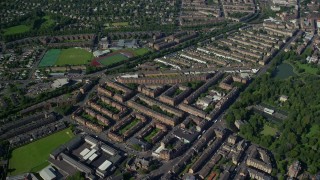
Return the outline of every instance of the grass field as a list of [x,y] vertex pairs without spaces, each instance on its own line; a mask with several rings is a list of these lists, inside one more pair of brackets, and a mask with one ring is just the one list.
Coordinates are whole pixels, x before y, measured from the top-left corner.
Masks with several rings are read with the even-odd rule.
[[46,52],[45,56],[44,56],[39,65],[39,67],[44,67],[58,65],[62,66],[65,65],[79,65],[86,64],[90,62],[93,56],[91,52],[89,52],[86,50],[78,48],[71,48],[67,49],[61,49],[63,50],[57,49],[52,49]]
[[19,26],[15,26],[5,29],[4,30],[4,35],[9,35],[18,34],[22,33],[27,32],[31,29],[29,26],[23,25],[17,25]]
[[131,128],[136,125],[139,121],[138,119],[134,119],[134,120],[120,130],[119,133],[122,134],[124,133]]
[[50,49],[52,50],[48,50],[44,56],[39,64],[39,67],[54,66],[57,61],[61,52],[61,50],[59,49]]
[[149,52],[150,50],[147,48],[139,48],[135,49],[124,49],[130,51],[131,52],[136,56],[140,56],[145,54]]
[[135,56],[141,56],[151,51],[147,48],[135,48],[137,49],[133,48],[127,48],[119,50],[111,51],[115,53],[117,52],[121,52],[126,51],[131,53]]
[[47,166],[49,164],[47,160],[51,152],[58,147],[72,139],[74,136],[70,129],[65,129],[49,136],[29,144],[16,149],[12,151],[11,158],[9,161],[9,169],[10,175],[15,175],[26,172],[36,172]]
[[101,65],[105,66],[120,62],[126,60],[130,59],[131,57],[140,56],[141,56],[149,52],[150,50],[147,48],[139,48],[135,49],[131,48],[128,48],[124,49],[116,50],[106,56],[93,59],[91,63],[91,65],[96,66],[101,66]]
[[298,67],[305,70],[305,72],[310,74],[315,75],[317,74],[318,68],[311,67],[311,65],[305,64],[299,63],[301,62],[297,62],[295,63],[299,66]]
[[120,54],[114,54],[116,55],[109,56],[103,59],[99,60],[99,61],[101,64],[106,66],[107,65],[113,64],[121,61],[128,60],[129,58],[124,55]]
[[264,127],[263,131],[260,133],[264,135],[269,135],[273,136],[276,135],[277,129],[269,126],[265,124]]
[[56,65],[76,65],[87,64],[91,60],[93,56],[92,53],[87,51],[83,49],[77,48],[71,48],[67,49],[63,49],[56,63]]
[[144,140],[145,140],[150,143],[151,143],[151,138],[155,136],[160,130],[156,128],[152,131],[150,131],[152,132],[145,137],[144,136]]

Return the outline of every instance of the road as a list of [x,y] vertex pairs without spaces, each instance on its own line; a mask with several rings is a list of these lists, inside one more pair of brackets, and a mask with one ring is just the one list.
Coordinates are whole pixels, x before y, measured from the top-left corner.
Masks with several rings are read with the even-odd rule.
[[[285,49],[290,46],[291,42],[295,41],[297,37],[302,36],[300,35],[304,32],[300,30],[298,30],[298,32],[287,41],[284,46],[280,49],[279,50],[276,54],[272,59],[274,59],[276,57]],[[266,73],[269,68],[270,68],[272,64],[272,60],[268,63],[268,64],[261,68],[257,74],[257,76],[259,76]]]
[[36,61],[30,70],[28,79],[32,79],[33,76],[35,72],[38,68],[39,62],[40,64],[41,59],[43,59],[44,54],[45,56],[46,50],[47,49],[44,49],[39,57],[40,58],[36,58]]
[[[226,125],[224,121],[223,120],[225,114],[227,110],[226,110],[222,112],[217,119],[216,123],[215,124],[212,120],[208,126],[209,128],[222,127],[226,127]],[[162,171],[158,172],[153,172],[149,174],[152,177],[156,177],[164,173],[168,173],[170,170],[172,166],[163,165],[163,166],[159,168]],[[302,31],[298,31],[294,36],[290,38],[288,42],[280,49],[276,55],[276,56],[282,51],[289,46],[291,42],[301,35]],[[264,74],[270,68],[271,64],[271,62],[270,62],[262,68],[260,70],[258,73],[258,76]],[[245,157],[244,159],[239,167],[243,166],[245,161]],[[176,158],[178,160],[172,161],[176,163],[179,161],[179,160],[180,159]],[[190,149],[195,145],[193,143],[193,145]],[[236,169],[239,171],[240,168]]]
[[[86,133],[92,134],[98,137],[107,143],[128,154],[133,155],[140,157],[151,157],[151,151],[141,152],[135,150],[131,148],[125,143],[119,143],[111,141],[107,136],[107,131],[97,134],[86,128],[82,126],[78,127]],[[160,175],[167,173],[171,169],[173,165],[177,163],[183,156],[180,156],[169,161],[165,163],[155,171],[152,171],[148,176],[154,177],[158,177]],[[104,74],[105,70],[100,71],[91,74],[78,76],[76,79],[83,79],[100,76],[100,83],[104,82],[105,80],[110,79],[115,77],[120,74],[109,75],[107,76]],[[227,110],[224,110],[219,116],[216,121],[210,121],[206,129],[213,128],[222,127],[226,127],[225,123],[223,120],[225,114]],[[31,78],[36,68],[31,68],[29,79],[25,80],[1,81],[0,82],[19,82],[25,84],[35,81]],[[279,50],[276,56],[287,47],[289,46],[291,42],[295,40],[300,34],[301,36],[302,31],[299,31],[295,36],[291,37],[287,43]],[[211,71],[215,70],[224,71],[238,70],[242,68],[247,70],[249,67],[226,67],[224,68],[211,69]],[[84,106],[88,99],[89,95],[96,92],[97,86],[91,89],[83,101],[76,105]],[[270,67],[272,63],[269,63],[259,70],[258,75],[264,74]],[[71,116],[67,116],[63,118],[70,122],[75,123],[70,117]],[[36,62],[34,66],[35,67],[40,63]],[[114,68],[118,68],[125,65],[121,65]],[[173,131],[169,132],[172,133]],[[192,147],[188,148],[191,149]]]
[[[167,163],[162,166],[155,171],[151,172],[148,176],[152,177],[150,178],[152,179],[157,177],[160,175],[166,174],[167,173],[172,169],[173,165],[177,164],[182,157],[183,159],[183,155],[182,155],[168,162],[170,164],[167,164]],[[216,120],[214,120],[210,121],[208,125],[206,127],[208,128],[204,130],[201,132],[205,132],[202,136],[202,137],[206,135],[203,135],[211,132],[207,130],[211,128],[216,128],[225,127],[225,123],[223,120],[226,111],[225,111],[221,113]],[[195,145],[197,141],[193,142],[192,146],[185,151],[187,151],[195,147]]]

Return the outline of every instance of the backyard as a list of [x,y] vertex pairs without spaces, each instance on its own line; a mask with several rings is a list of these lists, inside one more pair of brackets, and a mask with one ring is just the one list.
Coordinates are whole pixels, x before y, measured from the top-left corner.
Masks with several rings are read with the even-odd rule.
[[139,121],[138,119],[135,119],[121,129],[119,132],[121,134],[125,133],[125,132],[135,126]]

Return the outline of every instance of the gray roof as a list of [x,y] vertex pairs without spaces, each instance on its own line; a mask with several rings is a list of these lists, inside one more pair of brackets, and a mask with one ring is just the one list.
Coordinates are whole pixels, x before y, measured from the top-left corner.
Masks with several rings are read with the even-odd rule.
[[41,177],[45,180],[51,180],[55,178],[56,178],[55,171],[52,166],[47,166],[46,168],[42,169],[39,173]]
[[92,169],[82,163],[77,161],[69,156],[63,153],[60,154],[63,160],[64,161],[71,165],[75,168],[87,174],[91,174],[93,171]]
[[174,135],[178,138],[180,138],[186,140],[190,142],[194,141],[197,137],[198,133],[194,131],[187,130],[179,128],[180,129],[177,129],[174,133]]

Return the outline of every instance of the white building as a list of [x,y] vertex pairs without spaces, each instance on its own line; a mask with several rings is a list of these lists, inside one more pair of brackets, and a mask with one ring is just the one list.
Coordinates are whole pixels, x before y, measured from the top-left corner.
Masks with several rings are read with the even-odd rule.
[[58,88],[62,87],[63,86],[68,84],[69,83],[69,79],[65,78],[61,78],[63,79],[58,79],[54,81],[51,85],[51,87],[55,89]]
[[105,55],[111,52],[109,51],[111,50],[106,50],[100,51],[102,50],[98,50],[93,52],[94,57],[100,57]]
[[273,0],[273,3],[277,5],[284,6],[295,6],[297,4],[297,0]]
[[52,180],[56,179],[55,170],[52,166],[47,166],[46,168],[42,169],[39,173],[39,174],[43,180]]

